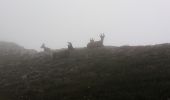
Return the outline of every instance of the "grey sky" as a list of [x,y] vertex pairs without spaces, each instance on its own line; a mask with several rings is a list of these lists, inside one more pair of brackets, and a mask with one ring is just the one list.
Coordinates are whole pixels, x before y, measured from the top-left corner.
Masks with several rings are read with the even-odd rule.
[[165,43],[170,42],[170,0],[0,0],[0,41],[10,41],[15,42],[27,48],[39,49],[40,45],[44,42],[48,47],[53,48],[62,48],[66,47],[66,42],[71,41],[75,47],[84,47],[89,42],[89,38],[94,36],[95,40],[99,39],[98,35],[103,32],[106,34],[106,38],[104,44],[109,45],[113,45],[117,46],[122,45],[145,45],[150,44]]

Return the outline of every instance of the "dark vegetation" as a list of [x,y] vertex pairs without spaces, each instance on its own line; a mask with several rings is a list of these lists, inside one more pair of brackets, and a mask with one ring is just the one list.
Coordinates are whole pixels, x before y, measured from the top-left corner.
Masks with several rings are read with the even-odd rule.
[[66,55],[62,51],[58,52],[58,57],[52,58],[49,56],[42,53],[44,52],[37,52],[33,50],[28,50],[13,43],[0,42],[0,100],[167,100],[168,96],[170,96],[170,44],[164,44],[149,46],[125,46],[119,47],[105,46],[105,47],[89,49],[85,48],[74,49]]

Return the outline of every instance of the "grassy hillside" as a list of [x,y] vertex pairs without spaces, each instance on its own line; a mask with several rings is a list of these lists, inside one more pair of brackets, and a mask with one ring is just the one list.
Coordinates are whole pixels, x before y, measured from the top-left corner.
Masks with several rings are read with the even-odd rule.
[[[159,44],[161,45],[145,46],[133,46],[111,47],[107,47],[92,49],[82,48],[73,50],[65,55],[66,52],[62,51],[57,53],[55,58],[51,58],[51,57],[42,53],[37,53],[33,52],[19,55],[20,54],[13,55],[12,53],[8,53],[8,55],[2,56],[0,55],[1,62],[0,63],[0,99],[3,98],[11,100],[166,100],[170,95],[170,44]],[[2,48],[0,46],[0,51]],[[21,50],[25,51],[26,49]]]

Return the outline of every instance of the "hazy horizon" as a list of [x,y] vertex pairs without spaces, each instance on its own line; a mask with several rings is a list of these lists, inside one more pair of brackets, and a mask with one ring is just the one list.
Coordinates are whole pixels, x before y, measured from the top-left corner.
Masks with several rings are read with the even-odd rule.
[[104,32],[106,36],[104,43],[106,45],[118,46],[123,45],[145,45],[165,43],[170,43],[170,6],[170,0],[144,0],[140,1],[132,0],[121,0],[117,1],[109,0],[49,0],[31,0],[27,1],[21,0],[0,0],[0,41],[5,41],[14,42],[26,48],[40,50],[41,43],[45,43],[49,47],[54,49],[63,48],[67,46],[68,41],[72,42],[74,47],[85,47],[88,42],[90,38],[94,38],[95,40],[99,40],[99,34]]

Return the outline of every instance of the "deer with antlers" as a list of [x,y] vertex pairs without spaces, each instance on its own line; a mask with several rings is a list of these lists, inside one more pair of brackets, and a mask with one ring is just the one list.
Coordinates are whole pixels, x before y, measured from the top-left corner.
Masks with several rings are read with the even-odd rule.
[[105,36],[103,32],[101,35],[100,33],[100,38],[102,39],[98,41],[94,41],[94,39],[90,39],[90,41],[87,45],[87,48],[92,48],[103,47],[104,46],[103,43]]

